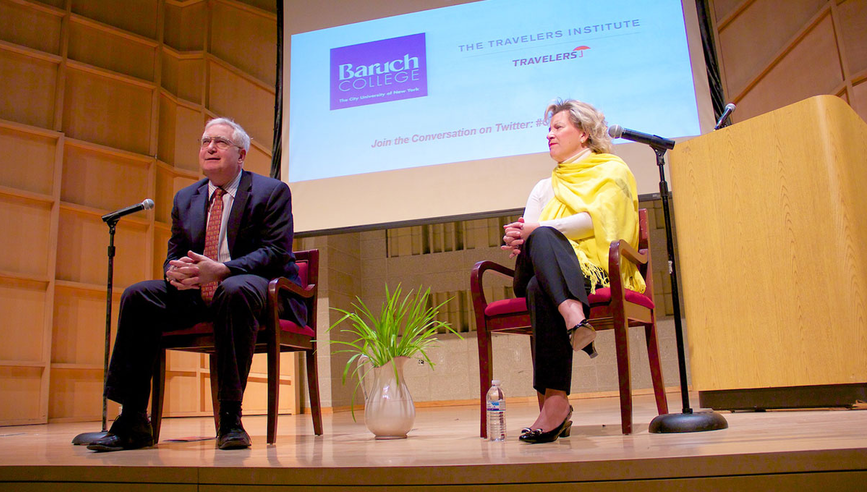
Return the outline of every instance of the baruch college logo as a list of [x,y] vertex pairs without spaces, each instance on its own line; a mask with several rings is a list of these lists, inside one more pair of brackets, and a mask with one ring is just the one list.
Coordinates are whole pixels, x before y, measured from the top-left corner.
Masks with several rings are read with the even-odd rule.
[[332,110],[426,96],[427,92],[427,78],[425,33],[410,35],[330,49],[330,109]]

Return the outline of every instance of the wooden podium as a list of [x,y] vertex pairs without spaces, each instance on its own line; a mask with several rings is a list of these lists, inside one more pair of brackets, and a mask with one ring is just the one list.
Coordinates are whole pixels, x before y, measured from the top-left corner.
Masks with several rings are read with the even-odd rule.
[[690,354],[692,383],[703,408],[744,409],[851,406],[858,400],[867,401],[867,124],[844,102],[835,96],[817,96],[677,145],[669,156],[681,280]]

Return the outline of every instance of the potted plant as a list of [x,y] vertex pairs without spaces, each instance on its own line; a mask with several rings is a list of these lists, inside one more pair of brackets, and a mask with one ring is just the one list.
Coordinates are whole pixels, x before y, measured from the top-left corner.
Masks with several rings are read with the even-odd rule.
[[337,353],[352,353],[345,366],[343,376],[344,385],[350,374],[359,378],[353,391],[350,404],[354,420],[354,401],[355,391],[372,377],[373,381],[365,396],[365,422],[369,430],[379,439],[405,438],[414,421],[415,415],[414,405],[403,376],[403,367],[408,359],[418,354],[433,368],[434,364],[427,355],[426,350],[438,342],[437,333],[442,328],[461,337],[449,324],[436,319],[440,308],[452,299],[447,300],[436,306],[429,306],[430,288],[422,293],[421,288],[402,297],[401,285],[391,292],[386,284],[386,298],[377,317],[359,297],[352,305],[355,311],[332,308],[344,315],[330,327],[329,331],[346,322],[349,326],[340,330],[355,338],[348,341],[334,340],[330,343],[344,346]]

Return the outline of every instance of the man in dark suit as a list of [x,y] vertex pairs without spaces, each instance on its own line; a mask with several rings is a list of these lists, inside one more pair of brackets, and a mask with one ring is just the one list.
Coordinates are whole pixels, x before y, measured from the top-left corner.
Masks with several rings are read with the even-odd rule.
[[[220,407],[220,425],[217,444],[220,449],[248,448],[251,440],[241,424],[241,403],[253,356],[258,322],[264,315],[269,279],[281,276],[300,282],[292,251],[293,225],[290,190],[285,183],[242,170],[251,139],[240,126],[225,117],[208,121],[201,140],[198,162],[206,178],[179,191],[175,196],[172,212],[172,233],[164,266],[165,279],[140,282],[127,288],[121,299],[118,329],[105,389],[106,397],[122,404],[122,412],[105,437],[91,443],[87,448],[98,451],[133,449],[154,445],[152,430],[146,411],[150,390],[150,380],[162,332],[187,328],[202,320],[214,323]],[[291,301],[284,308],[284,316],[303,326],[307,314],[303,303]]]

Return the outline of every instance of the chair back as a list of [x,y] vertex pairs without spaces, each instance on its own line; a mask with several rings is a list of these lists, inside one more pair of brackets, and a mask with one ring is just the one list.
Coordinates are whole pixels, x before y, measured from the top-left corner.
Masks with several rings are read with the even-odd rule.
[[305,287],[309,285],[308,278],[308,273],[309,265],[306,260],[300,261],[296,259],[296,265],[298,269],[298,273],[301,286]]
[[[319,249],[312,249],[310,250],[295,251],[296,263],[299,273],[300,285],[305,289],[318,283],[319,265]],[[318,295],[316,295],[307,300],[308,319],[307,325],[315,330]]]
[[650,256],[649,233],[647,210],[643,208],[638,210],[639,222],[639,232],[638,253],[647,257],[647,263],[640,265],[638,269],[645,281],[646,288],[644,293],[652,302],[653,298],[652,265]]

